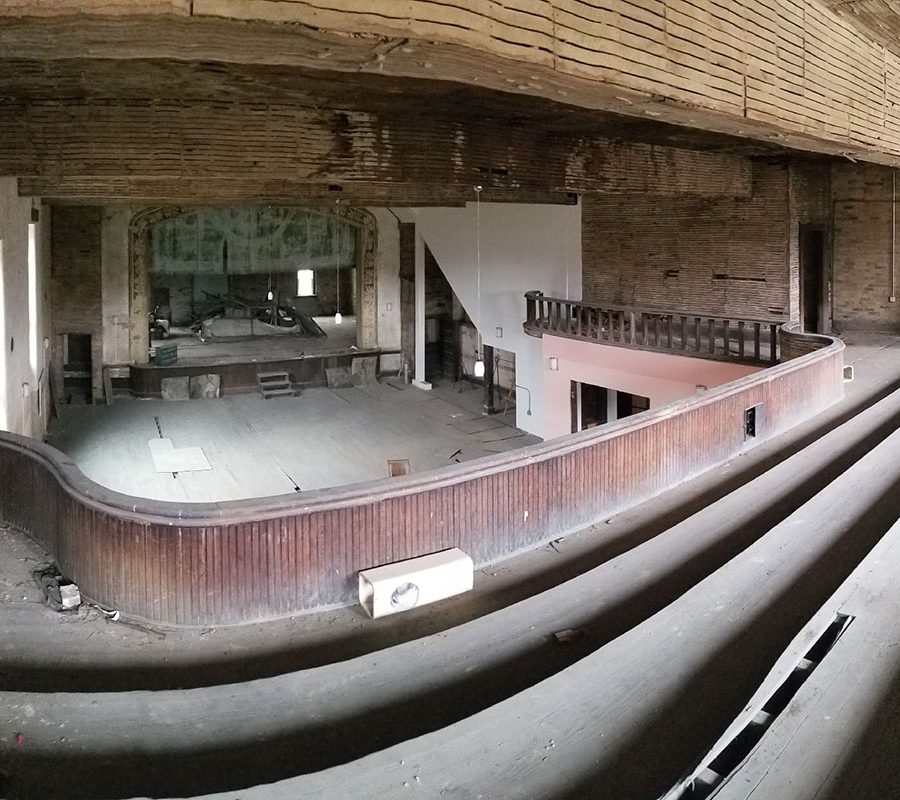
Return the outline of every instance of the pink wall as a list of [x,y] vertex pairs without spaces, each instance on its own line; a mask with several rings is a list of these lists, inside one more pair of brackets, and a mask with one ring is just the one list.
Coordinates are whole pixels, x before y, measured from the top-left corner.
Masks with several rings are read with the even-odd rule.
[[[546,335],[542,337],[543,346],[544,439],[570,434],[571,428],[570,381],[576,381],[598,385],[650,398],[650,407],[654,408],[696,393],[698,384],[710,388],[759,371],[757,367],[602,345]],[[549,370],[549,357],[558,358],[559,371]]]

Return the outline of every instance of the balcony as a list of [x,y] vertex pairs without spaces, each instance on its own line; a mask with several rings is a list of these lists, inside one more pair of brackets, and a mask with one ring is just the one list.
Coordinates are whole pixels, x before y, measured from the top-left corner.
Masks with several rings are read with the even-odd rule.
[[779,329],[784,320],[774,319],[752,319],[608,305],[598,306],[576,301],[544,296],[539,290],[526,293],[526,320],[523,331],[538,338],[546,334],[607,345],[762,366],[778,363],[779,350],[778,345]]

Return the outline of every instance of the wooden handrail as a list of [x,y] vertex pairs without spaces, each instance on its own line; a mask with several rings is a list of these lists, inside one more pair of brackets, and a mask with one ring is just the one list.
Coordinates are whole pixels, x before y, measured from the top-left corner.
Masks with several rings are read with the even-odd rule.
[[770,318],[739,318],[713,314],[611,305],[600,305],[546,296],[537,290],[526,293],[526,320],[523,327],[527,334],[539,337],[546,333],[567,338],[629,348],[760,365],[777,363],[779,331],[783,321]]

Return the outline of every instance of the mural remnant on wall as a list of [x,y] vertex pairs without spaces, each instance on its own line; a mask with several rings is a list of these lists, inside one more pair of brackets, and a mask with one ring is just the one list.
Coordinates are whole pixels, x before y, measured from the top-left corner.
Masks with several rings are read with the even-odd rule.
[[267,206],[200,210],[157,222],[150,230],[151,272],[162,273],[240,274],[295,271],[299,269],[346,267],[356,267],[356,228],[343,218],[299,208]]

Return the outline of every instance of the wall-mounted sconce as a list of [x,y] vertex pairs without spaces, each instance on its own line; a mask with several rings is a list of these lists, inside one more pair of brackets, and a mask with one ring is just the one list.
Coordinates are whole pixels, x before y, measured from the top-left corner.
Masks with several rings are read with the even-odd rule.
[[267,294],[267,299],[268,301],[272,301],[274,299],[274,295],[273,291],[269,290]]
[[503,328],[499,326],[498,325],[495,329],[495,337],[499,339],[503,337]]
[[549,361],[549,367],[550,371],[558,371],[559,365],[557,357],[550,356]]

